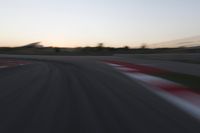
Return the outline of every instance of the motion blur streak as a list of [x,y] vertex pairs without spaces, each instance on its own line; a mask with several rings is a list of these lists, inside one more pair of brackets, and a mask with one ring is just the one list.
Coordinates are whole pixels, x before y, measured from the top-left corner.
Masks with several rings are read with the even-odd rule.
[[119,70],[126,75],[132,78],[137,80],[142,81],[141,84],[145,83],[145,87],[148,88],[160,96],[164,98],[173,103],[193,116],[198,119],[200,120],[200,96],[198,92],[195,92],[191,89],[177,83],[158,77],[147,74],[150,73],[164,73],[168,72],[160,69],[158,69],[142,65],[137,65],[123,62],[115,61],[106,61],[108,64],[114,67]]
[[0,69],[0,107],[0,133],[7,133],[19,132],[30,133],[67,133],[65,132],[74,133],[145,133],[149,132],[156,133],[196,133],[200,132],[200,127],[198,121],[175,106],[169,103],[142,86],[138,82],[133,80],[122,74],[106,64],[99,62],[94,58],[86,57],[47,57],[39,58],[37,55],[34,60],[29,59],[30,64],[17,67],[12,67],[4,69]]

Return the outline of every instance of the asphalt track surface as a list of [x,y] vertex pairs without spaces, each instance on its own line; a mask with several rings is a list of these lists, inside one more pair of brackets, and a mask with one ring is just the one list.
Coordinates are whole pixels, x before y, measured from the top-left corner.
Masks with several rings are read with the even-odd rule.
[[38,61],[34,60],[30,60],[31,64],[15,67],[0,69],[0,132],[3,133],[200,133],[200,125],[199,121],[184,112],[180,109],[169,103],[134,81],[103,63],[93,59],[81,58],[77,57],[72,60],[42,60]]

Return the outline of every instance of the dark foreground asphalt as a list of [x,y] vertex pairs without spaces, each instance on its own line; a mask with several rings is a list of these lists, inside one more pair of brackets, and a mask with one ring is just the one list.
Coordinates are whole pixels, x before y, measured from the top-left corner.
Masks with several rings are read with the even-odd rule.
[[155,95],[135,82],[114,70],[108,66],[88,59],[77,59],[72,60],[60,61],[32,61],[32,64],[0,70],[0,133],[200,133],[200,123],[196,120],[179,109]]

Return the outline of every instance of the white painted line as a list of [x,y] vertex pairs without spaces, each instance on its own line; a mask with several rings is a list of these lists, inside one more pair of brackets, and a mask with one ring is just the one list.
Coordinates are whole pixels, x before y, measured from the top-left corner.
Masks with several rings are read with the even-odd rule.
[[154,91],[154,92],[164,98],[180,108],[190,114],[195,118],[199,119],[200,121],[200,107],[198,106],[194,106],[196,105],[191,104],[191,102],[187,102],[189,101],[183,99],[176,96],[174,96],[169,93],[162,91]]
[[[172,93],[170,93],[154,86],[150,84],[149,85],[145,84],[142,84],[146,82],[143,81],[141,82],[139,82],[139,83],[152,92],[156,94],[165,99],[171,103],[182,109],[184,111],[192,116],[197,119],[200,120],[200,106],[198,106],[199,101],[198,103],[193,102],[197,100],[198,100],[199,96],[196,96],[194,100],[193,98],[194,101],[187,99],[190,98],[192,97],[185,98],[187,97],[182,97],[184,96],[188,96],[188,93],[186,93],[183,95],[180,92],[179,95],[176,95],[177,93],[175,95]],[[139,81],[141,81],[141,80],[137,78],[132,77],[130,77]],[[193,94],[189,95],[192,96],[192,95]]]
[[178,96],[184,99],[188,99],[186,100],[189,101],[193,104],[200,107],[200,95],[196,94],[197,93],[182,91],[184,92],[180,92],[176,94]]
[[125,67],[121,65],[109,63],[106,63],[109,65],[116,68],[117,69],[124,71],[137,71],[135,72],[139,71],[137,69]]
[[152,84],[153,83],[157,83],[165,85],[165,84],[170,85],[179,85],[171,81],[169,81],[159,77],[149,75],[141,73],[130,73],[126,72],[125,74],[130,77],[133,78],[140,80],[144,82]]
[[[114,67],[119,70],[120,70],[126,75],[133,79],[140,81],[141,85],[145,86],[148,89],[154,93],[169,101],[170,102],[180,108],[184,111],[191,115],[195,118],[199,120],[200,120],[200,95],[197,94],[189,91],[182,91],[175,93],[170,92],[163,90],[157,86],[156,85],[171,86],[180,86],[180,84],[158,77],[149,75],[147,74],[137,72],[126,72],[131,70],[133,71],[134,69],[129,68],[118,65],[112,65],[114,64],[110,65]],[[143,81],[145,84],[142,84]]]
[[106,63],[109,65],[115,67],[120,67],[121,65],[109,63]]

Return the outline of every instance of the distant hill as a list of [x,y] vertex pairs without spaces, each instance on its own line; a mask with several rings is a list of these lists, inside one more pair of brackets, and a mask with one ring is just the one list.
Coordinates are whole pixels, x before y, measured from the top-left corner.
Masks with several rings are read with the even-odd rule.
[[130,48],[126,46],[117,48],[111,47],[104,47],[102,43],[99,44],[95,47],[85,47],[69,48],[49,47],[44,47],[40,42],[36,42],[32,43],[19,47],[6,47],[0,48],[0,54],[14,54],[35,55],[82,55],[101,55],[105,56],[105,55],[126,54],[154,54],[175,53],[200,53],[200,35],[196,37],[188,38],[171,41],[166,42],[162,43],[157,43],[159,44],[154,45],[154,48],[143,47],[139,48]]
[[31,43],[20,47],[21,48],[43,48],[44,46],[40,44],[42,43],[38,42],[33,42],[35,43]]
[[200,36],[196,36],[194,37],[189,37],[187,38],[174,40],[170,41],[164,42],[153,44],[154,47],[195,47],[200,46]]

